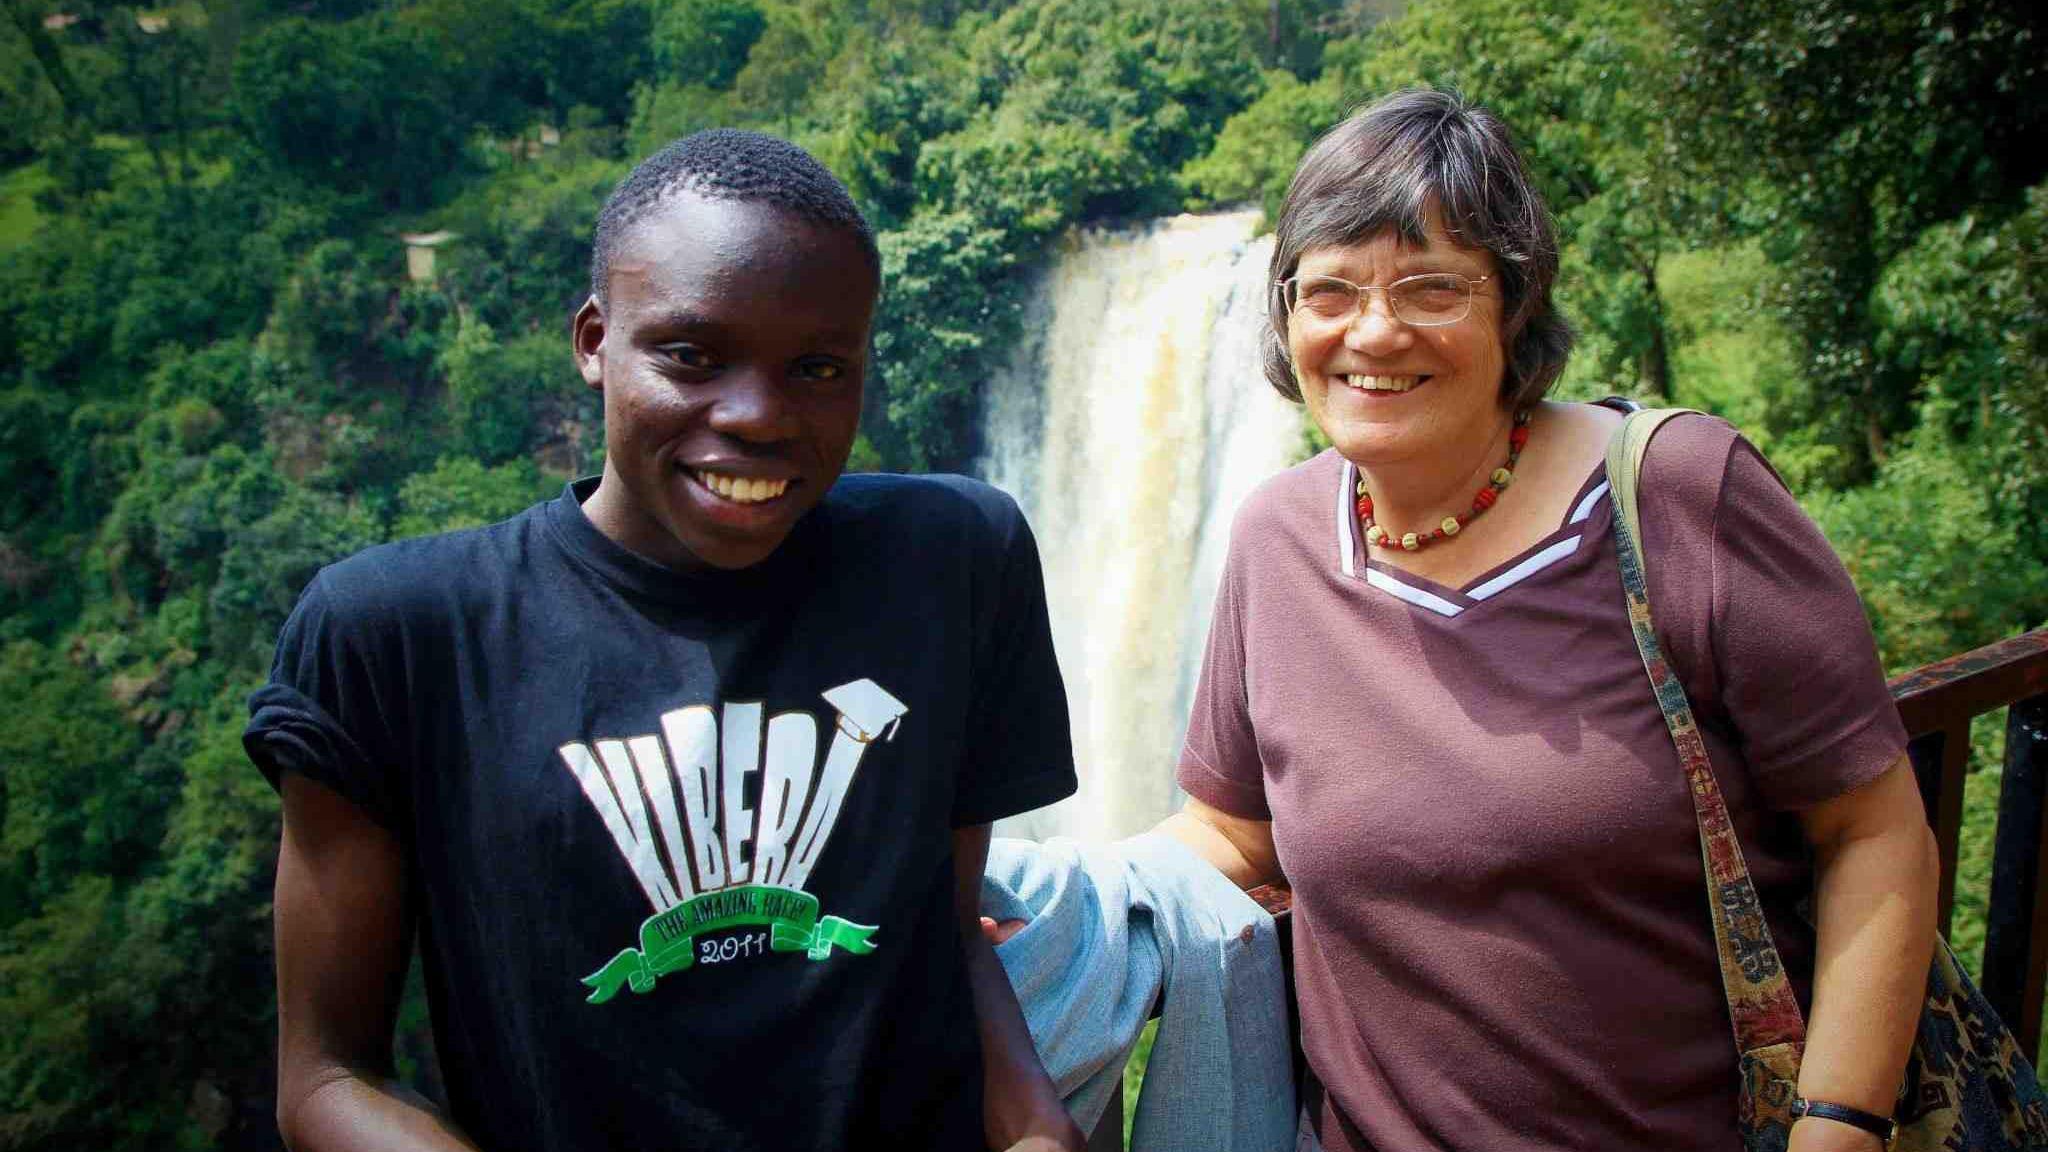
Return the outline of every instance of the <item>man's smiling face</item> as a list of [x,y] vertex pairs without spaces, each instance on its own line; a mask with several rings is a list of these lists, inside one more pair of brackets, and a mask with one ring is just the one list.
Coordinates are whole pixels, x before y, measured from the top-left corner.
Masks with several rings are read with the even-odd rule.
[[611,253],[606,299],[587,301],[575,320],[574,345],[583,378],[604,395],[607,456],[603,477],[584,509],[599,529],[632,551],[674,569],[747,568],[767,558],[826,493],[843,468],[859,423],[867,346],[878,286],[876,274],[856,236],[769,205],[679,192],[666,198],[620,235]]

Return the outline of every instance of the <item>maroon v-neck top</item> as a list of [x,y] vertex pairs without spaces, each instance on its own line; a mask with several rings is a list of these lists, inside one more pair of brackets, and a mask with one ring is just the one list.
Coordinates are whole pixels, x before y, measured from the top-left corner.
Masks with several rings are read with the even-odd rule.
[[[1178,777],[1187,792],[1232,815],[1271,819],[1280,862],[1293,887],[1296,978],[1306,1056],[1327,1093],[1319,1105],[1321,1141],[1336,1150],[1735,1149],[1736,1057],[1712,943],[1694,815],[1674,749],[1629,632],[1616,562],[1604,468],[1588,477],[1562,524],[1515,559],[1455,590],[1370,561],[1350,511],[1351,465],[1328,451],[1264,484],[1237,519]],[[1813,936],[1793,907],[1812,885],[1796,811],[1872,781],[1902,754],[1905,743],[1853,585],[1827,543],[1757,452],[1721,420],[1689,415],[1668,423],[1651,444],[1641,482],[1648,578],[1661,636],[1688,689],[1779,947],[1806,1003]]]

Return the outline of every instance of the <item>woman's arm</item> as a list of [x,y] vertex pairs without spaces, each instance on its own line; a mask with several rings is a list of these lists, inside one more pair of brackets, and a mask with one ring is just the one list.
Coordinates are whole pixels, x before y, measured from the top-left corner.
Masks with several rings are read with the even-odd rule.
[[1153,829],[1179,840],[1243,889],[1283,882],[1274,844],[1271,821],[1233,816],[1190,796],[1181,811],[1170,816]]
[[[1939,858],[1908,760],[1903,757],[1874,782],[1801,812],[1801,821],[1815,857],[1818,942],[1812,1007],[1799,1086],[1801,1095],[1891,1116],[1925,993],[1935,933]],[[1793,1125],[1789,1152],[1821,1152],[1838,1149],[1871,1152],[1880,1146],[1876,1136],[1837,1122],[1809,1117]]]
[[984,1132],[991,1148],[1019,1152],[1081,1152],[1086,1141],[1062,1103],[1037,1054],[1012,987],[986,936],[989,926],[978,914],[981,888],[992,828],[985,823],[953,831],[956,909],[961,925],[961,939],[979,1031],[984,1065]]
[[280,1040],[277,1117],[281,1135],[295,1152],[374,1149],[395,1152],[448,1152],[475,1148],[423,1100],[392,1079],[391,1045],[408,956],[402,849],[394,837],[341,795],[294,772],[282,779],[284,821],[274,902]]

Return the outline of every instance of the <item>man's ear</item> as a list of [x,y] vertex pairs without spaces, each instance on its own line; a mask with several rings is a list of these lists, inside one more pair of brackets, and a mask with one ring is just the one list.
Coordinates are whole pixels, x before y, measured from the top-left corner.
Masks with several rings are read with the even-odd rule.
[[602,305],[594,293],[580,307],[572,322],[572,346],[577,365],[584,380],[590,388],[601,391],[603,385],[604,345],[606,322]]

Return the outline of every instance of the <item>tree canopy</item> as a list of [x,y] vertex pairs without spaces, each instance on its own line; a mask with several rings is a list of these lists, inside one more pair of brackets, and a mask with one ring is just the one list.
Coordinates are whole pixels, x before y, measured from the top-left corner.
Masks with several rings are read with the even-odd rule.
[[[1359,102],[1414,83],[1454,87],[1497,110],[1520,134],[1565,239],[1563,301],[1582,337],[1564,394],[1633,393],[1724,412],[1763,446],[1853,568],[1888,664],[1907,666],[2048,621],[2048,246],[2048,107],[2041,6],[2017,0],[1119,0],[206,0],[149,8],[100,0],[0,0],[0,341],[0,842],[0,1147],[272,1148],[268,905],[277,802],[239,749],[246,695],[264,679],[275,631],[313,571],[363,545],[500,519],[602,462],[600,409],[568,358],[567,319],[586,291],[590,228],[603,197],[636,157],[691,129],[732,124],[790,135],[844,177],[879,229],[886,281],[857,465],[918,470],[968,466],[985,392],[1021,338],[1026,291],[1071,228],[1247,203],[1274,208],[1302,148]],[[439,231],[433,276],[409,278],[404,237]]]

